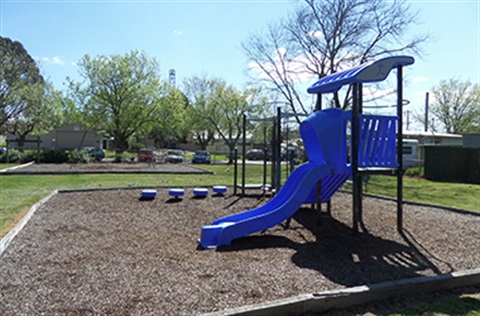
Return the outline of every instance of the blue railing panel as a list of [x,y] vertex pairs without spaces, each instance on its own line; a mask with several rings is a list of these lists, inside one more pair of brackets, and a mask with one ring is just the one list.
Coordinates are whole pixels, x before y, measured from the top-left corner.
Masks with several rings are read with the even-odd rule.
[[396,159],[396,139],[397,117],[391,116],[383,116],[362,114],[359,118],[360,122],[359,127],[360,127],[359,138],[358,157],[359,167],[397,167],[398,165]]

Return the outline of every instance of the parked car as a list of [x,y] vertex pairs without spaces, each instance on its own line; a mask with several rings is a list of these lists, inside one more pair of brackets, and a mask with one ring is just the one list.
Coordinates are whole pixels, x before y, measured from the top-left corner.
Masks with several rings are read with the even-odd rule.
[[101,148],[97,147],[89,146],[85,146],[87,147],[83,147],[82,150],[83,151],[87,152],[94,160],[98,162],[105,158],[105,154],[103,150]]
[[183,156],[183,152],[180,150],[169,150],[165,158],[165,161],[171,163],[182,163],[184,159]]
[[209,152],[204,150],[199,150],[201,151],[196,151],[192,159],[192,163],[197,163],[210,164],[211,162],[211,156]]
[[268,153],[266,158],[264,150],[260,149],[251,149],[250,151],[249,149],[245,155],[246,159],[253,160],[260,160],[269,159]]
[[139,150],[138,157],[138,162],[156,162],[156,156],[153,149],[149,148],[143,148]]

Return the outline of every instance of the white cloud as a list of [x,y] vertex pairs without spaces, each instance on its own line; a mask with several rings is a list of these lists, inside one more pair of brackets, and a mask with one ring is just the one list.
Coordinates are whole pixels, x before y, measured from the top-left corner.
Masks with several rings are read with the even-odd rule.
[[174,31],[173,29],[173,36],[175,37],[179,37],[183,35],[183,32],[175,29]]
[[[284,65],[287,75],[293,82],[306,83],[314,83],[317,79],[311,71],[305,66],[311,63],[306,56],[299,55],[292,57],[288,55],[288,51],[284,48],[278,48],[275,52],[272,62],[266,62],[259,65],[254,62],[250,62],[248,66],[250,69],[256,71],[258,75],[261,79],[269,78],[265,72],[267,72],[277,80],[279,76],[276,72],[276,67],[282,71],[282,65]],[[336,60],[337,68],[337,72],[343,71],[355,66],[351,61],[358,57],[358,54],[354,53],[347,53]],[[317,59],[321,59],[319,55]]]
[[430,78],[425,77],[421,77],[422,76],[418,77],[415,77],[410,80],[414,83],[418,83],[421,82],[430,81]]
[[60,57],[56,56],[55,55],[52,59],[52,62],[53,64],[64,65],[65,63]]
[[38,56],[34,58],[39,62],[42,63],[49,65],[65,65],[66,63],[61,57],[57,56],[51,57]]
[[308,82],[312,81],[313,75],[305,66],[308,62],[306,58],[300,55],[291,58],[287,57],[288,51],[284,48],[278,48],[275,52],[272,62],[266,62],[259,65],[254,62],[249,62],[248,68],[255,71],[261,79],[266,79],[270,76],[278,80],[279,78],[279,71],[283,76],[287,76],[292,82]]

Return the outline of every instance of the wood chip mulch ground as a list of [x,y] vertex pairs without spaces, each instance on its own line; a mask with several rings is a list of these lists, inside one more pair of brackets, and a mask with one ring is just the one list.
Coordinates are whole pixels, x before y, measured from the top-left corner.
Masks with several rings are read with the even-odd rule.
[[141,201],[140,190],[116,190],[58,193],[41,207],[0,257],[0,315],[193,315],[298,295],[359,285],[480,268],[480,216],[464,214],[430,207],[404,205],[404,235],[396,231],[396,202],[364,197],[364,222],[366,230],[353,237],[351,227],[351,194],[338,192],[332,200],[332,216],[322,215],[319,226],[319,215],[306,205],[295,214],[288,230],[281,225],[234,241],[231,246],[223,246],[216,251],[199,249],[197,243],[202,225],[209,225],[216,218],[255,207],[267,201],[260,196],[243,197],[233,196],[231,190],[224,196],[210,195],[203,199],[193,198],[192,188],[187,188],[185,197],[178,202],[169,198],[167,189],[158,189],[158,197],[151,201]]

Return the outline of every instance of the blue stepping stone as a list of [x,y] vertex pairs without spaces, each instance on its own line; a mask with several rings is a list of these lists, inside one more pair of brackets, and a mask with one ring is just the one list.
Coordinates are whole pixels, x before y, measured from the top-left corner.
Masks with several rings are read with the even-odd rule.
[[204,188],[195,188],[193,191],[193,193],[195,196],[204,197],[208,195],[208,189]]
[[222,194],[226,193],[227,189],[227,187],[225,186],[214,186],[213,188],[213,192],[218,194]]
[[184,193],[184,189],[169,189],[169,195],[174,197],[178,199],[179,197],[184,196],[185,192]]
[[157,196],[157,192],[156,190],[146,189],[144,190],[142,190],[141,197],[145,199],[153,199]]

